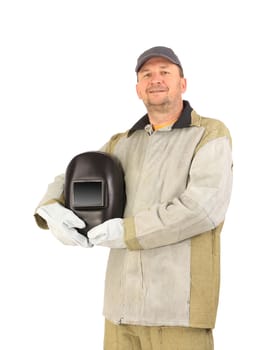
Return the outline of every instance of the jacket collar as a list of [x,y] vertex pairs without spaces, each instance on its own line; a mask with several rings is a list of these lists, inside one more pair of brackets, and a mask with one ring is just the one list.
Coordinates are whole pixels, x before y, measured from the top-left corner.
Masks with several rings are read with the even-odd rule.
[[[189,127],[191,124],[191,114],[193,110],[190,104],[187,100],[183,100],[183,104],[184,106],[179,117],[177,121],[173,124],[172,129],[179,129]],[[144,130],[145,127],[150,123],[149,119],[148,114],[145,114],[137,123],[133,125],[129,131],[127,136],[130,137],[135,131],[140,130]]]

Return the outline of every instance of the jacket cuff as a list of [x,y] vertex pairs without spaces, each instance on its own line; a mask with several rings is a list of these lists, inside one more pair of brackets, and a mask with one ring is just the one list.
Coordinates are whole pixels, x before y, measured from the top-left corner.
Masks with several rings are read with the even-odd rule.
[[46,221],[37,213],[35,213],[34,216],[36,223],[40,228],[44,229],[48,229],[48,226]]
[[126,245],[129,250],[142,250],[143,248],[140,244],[136,236],[136,232],[135,228],[134,217],[130,217],[128,218],[124,218],[124,240]]

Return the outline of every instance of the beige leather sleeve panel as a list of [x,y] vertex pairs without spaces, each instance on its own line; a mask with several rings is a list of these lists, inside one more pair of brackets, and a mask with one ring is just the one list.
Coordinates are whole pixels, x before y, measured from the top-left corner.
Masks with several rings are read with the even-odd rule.
[[125,218],[124,221],[124,239],[125,243],[130,250],[139,250],[143,249],[138,240],[136,236],[135,225],[134,221],[134,217],[129,217],[131,218]]
[[109,153],[113,153],[116,145],[122,137],[123,137],[127,135],[127,132],[123,132],[125,133],[120,133],[113,135],[109,141],[102,147],[101,147],[100,151]]

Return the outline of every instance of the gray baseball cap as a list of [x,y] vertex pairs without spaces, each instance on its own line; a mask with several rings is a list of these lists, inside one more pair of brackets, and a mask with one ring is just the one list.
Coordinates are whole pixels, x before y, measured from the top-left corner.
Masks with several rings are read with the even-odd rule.
[[144,63],[148,60],[153,57],[162,57],[167,59],[173,63],[179,66],[183,72],[183,69],[180,61],[176,54],[173,51],[173,50],[167,47],[161,46],[157,46],[149,49],[144,52],[138,57],[137,64],[135,70],[137,74],[138,72]]

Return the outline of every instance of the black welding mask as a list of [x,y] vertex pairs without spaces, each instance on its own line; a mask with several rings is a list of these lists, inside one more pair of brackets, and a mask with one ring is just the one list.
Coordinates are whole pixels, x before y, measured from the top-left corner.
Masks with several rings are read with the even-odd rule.
[[123,170],[120,163],[116,157],[104,152],[85,152],[74,157],[70,162],[67,167],[65,175],[65,185],[64,190],[65,202],[65,206],[73,211],[79,217],[86,222],[86,228],[79,230],[81,233],[86,234],[88,230],[98,225],[111,218],[119,218],[123,217],[126,198],[125,192],[124,175]]

